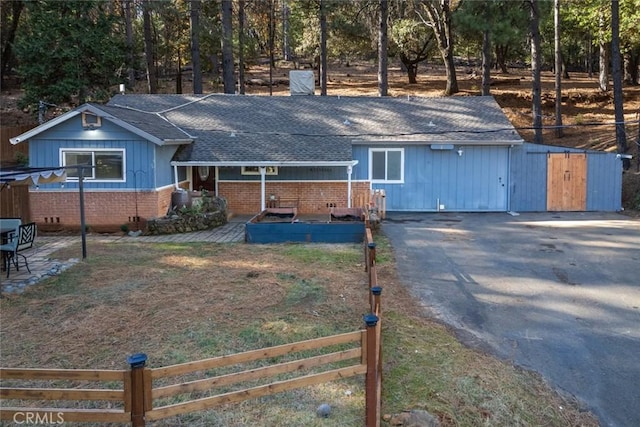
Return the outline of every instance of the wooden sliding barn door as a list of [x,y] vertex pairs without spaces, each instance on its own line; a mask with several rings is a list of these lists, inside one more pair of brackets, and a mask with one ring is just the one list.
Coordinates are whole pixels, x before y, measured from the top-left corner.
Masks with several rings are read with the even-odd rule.
[[586,211],[587,167],[587,162],[586,153],[548,153],[547,188],[547,211]]

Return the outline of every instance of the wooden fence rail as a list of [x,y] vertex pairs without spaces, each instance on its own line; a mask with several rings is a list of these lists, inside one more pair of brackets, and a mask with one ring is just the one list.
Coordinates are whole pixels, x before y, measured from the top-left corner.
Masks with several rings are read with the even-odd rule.
[[92,370],[58,369],[20,369],[0,368],[0,378],[3,384],[7,381],[39,382],[44,381],[122,382],[122,389],[68,388],[28,387],[0,387],[0,398],[10,400],[80,401],[110,401],[121,402],[122,409],[104,408],[89,409],[57,407],[47,408],[17,407],[3,406],[0,412],[0,419],[21,423],[37,421],[41,423],[80,422],[130,422],[131,418],[129,399],[131,391],[130,387],[129,370]]
[[[54,369],[24,369],[0,368],[0,399],[16,401],[55,401],[78,402],[109,402],[106,408],[13,407],[1,406],[0,419],[17,423],[34,422],[44,423],[89,422],[130,423],[133,427],[144,426],[147,421],[159,420],[191,412],[206,410],[219,405],[237,402],[358,375],[365,375],[365,426],[380,427],[381,413],[382,363],[380,287],[377,282],[376,247],[371,230],[367,228],[364,243],[364,260],[368,278],[370,313],[363,317],[367,329],[325,337],[157,368],[146,368],[147,355],[143,354],[130,355],[127,359],[131,369],[125,370]],[[165,385],[173,378],[208,372],[214,369],[239,365],[282,356],[289,356],[310,350],[324,353],[259,367],[248,367],[242,371]],[[270,383],[172,404],[154,406],[154,401],[165,399],[175,400],[177,396],[193,393],[210,392],[213,388],[271,378]],[[40,386],[43,381],[58,381],[80,383],[83,388],[61,388]],[[93,388],[85,385],[94,382],[118,383],[118,388]],[[300,375],[292,378],[273,381],[281,374]],[[343,365],[351,360],[351,365],[333,368],[328,365],[339,362]],[[30,385],[37,383],[37,387],[15,387],[15,382]],[[329,370],[308,372],[323,367]],[[164,383],[154,387],[154,381]]]

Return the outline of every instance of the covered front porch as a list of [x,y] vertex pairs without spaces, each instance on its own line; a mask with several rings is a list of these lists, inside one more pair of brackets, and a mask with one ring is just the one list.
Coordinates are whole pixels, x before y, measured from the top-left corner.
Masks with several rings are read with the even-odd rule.
[[[248,214],[253,215],[270,207],[296,207],[301,214],[310,214],[325,213],[336,207],[352,207],[355,195],[370,191],[370,183],[366,181],[352,181],[353,168],[358,164],[357,160],[338,162],[271,162],[267,163],[217,162],[173,162],[175,186],[185,188],[185,182],[178,178],[185,177],[191,191],[206,190],[226,199],[229,211],[235,214]],[[184,173],[180,173],[180,168],[184,168]]]

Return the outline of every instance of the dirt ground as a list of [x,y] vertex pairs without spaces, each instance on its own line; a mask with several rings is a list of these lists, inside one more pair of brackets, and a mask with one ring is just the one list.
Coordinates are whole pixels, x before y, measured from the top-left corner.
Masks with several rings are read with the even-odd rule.
[[[612,93],[602,93],[598,88],[596,73],[591,78],[585,73],[570,73],[570,79],[563,79],[562,123],[567,127],[559,138],[552,129],[543,131],[544,144],[599,150],[615,151],[614,107]],[[494,73],[492,77],[496,84],[491,88],[491,92],[512,123],[519,131],[525,141],[533,140],[532,118],[531,75],[528,69],[511,68],[509,74]],[[640,86],[628,86],[623,88],[626,131],[630,154],[634,156],[631,168],[625,172],[623,179],[623,207],[633,215],[639,215],[640,203],[640,145],[635,143],[640,140]],[[378,96],[377,67],[373,62],[361,62],[348,65],[335,63],[329,65],[327,95],[360,96]],[[441,96],[447,84],[443,68],[437,64],[420,67],[417,84],[409,84],[406,74],[397,64],[390,64],[389,73],[389,96]],[[0,93],[0,118],[2,126],[36,123],[34,114],[17,109],[17,101],[21,94],[20,90],[8,88]],[[555,102],[554,77],[551,72],[542,72],[543,126],[555,126]],[[246,72],[246,93],[253,95],[269,95],[269,68],[263,65],[249,67]],[[480,93],[481,80],[479,71],[469,67],[460,67],[456,70],[460,92],[455,96],[474,96]],[[288,75],[294,64],[281,62],[272,73],[271,94],[281,96],[289,94]],[[204,93],[222,92],[223,87],[210,76],[204,76]],[[159,85],[161,93],[176,93],[175,78],[160,79]],[[190,75],[184,74],[181,92],[189,94],[193,87]],[[48,109],[47,115],[48,119],[65,111],[65,107]],[[133,93],[145,93],[145,82],[139,82]],[[609,123],[602,126],[582,126],[591,123]]]

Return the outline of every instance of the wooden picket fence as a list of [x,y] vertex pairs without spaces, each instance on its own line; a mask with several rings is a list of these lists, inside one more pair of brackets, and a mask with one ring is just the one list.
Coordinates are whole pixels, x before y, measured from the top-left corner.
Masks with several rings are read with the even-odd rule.
[[[163,367],[146,368],[147,357],[143,353],[127,357],[130,368],[125,370],[33,369],[0,368],[0,399],[15,401],[35,400],[73,402],[75,407],[12,407],[2,404],[0,419],[21,423],[101,422],[130,424],[135,427],[142,426],[146,423],[187,413],[206,410],[223,404],[239,402],[294,389],[365,374],[365,426],[379,427],[381,414],[382,363],[380,289],[377,282],[375,247],[371,231],[367,228],[364,243],[365,268],[369,276],[370,313],[363,317],[367,328],[362,330]],[[322,354],[258,367],[248,367],[242,371],[169,384],[172,378],[182,379],[197,373],[202,374],[215,369],[254,362],[313,350]],[[270,378],[274,382],[166,405],[185,394],[208,392],[214,388]],[[307,372],[339,361],[342,367],[316,372]],[[301,374],[289,379],[274,381],[273,376]],[[46,381],[53,381],[46,386],[41,385]],[[61,382],[65,388],[55,388]]]
[[380,219],[384,219],[386,216],[386,193],[384,189],[372,189],[370,190],[356,193],[352,195],[351,206],[356,207],[361,207],[368,212],[376,212]]

